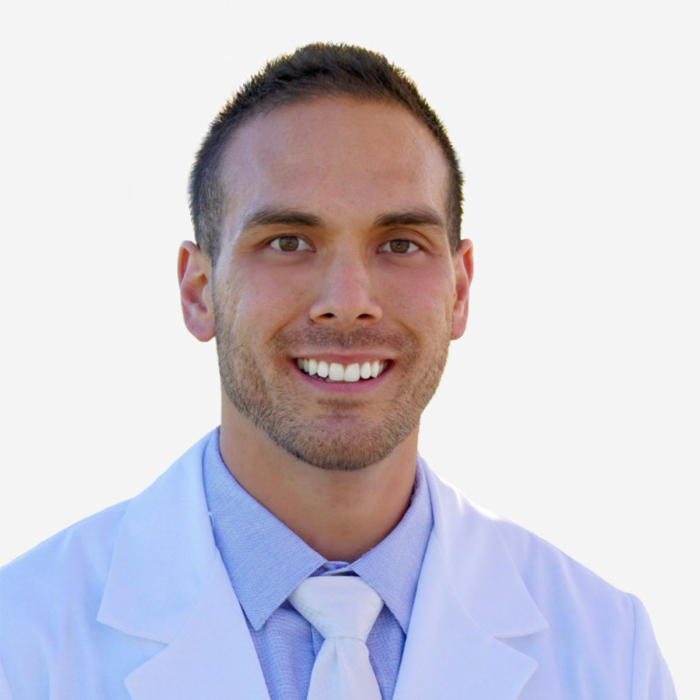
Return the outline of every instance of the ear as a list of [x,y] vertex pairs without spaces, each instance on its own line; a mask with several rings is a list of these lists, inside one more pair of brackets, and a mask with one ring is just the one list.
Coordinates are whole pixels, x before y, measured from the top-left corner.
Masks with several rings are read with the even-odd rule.
[[452,340],[459,339],[464,333],[466,328],[468,313],[470,287],[473,276],[473,246],[471,240],[463,240],[453,258],[455,273],[455,302],[453,310],[452,327]]
[[185,325],[192,335],[202,342],[207,342],[215,336],[212,291],[212,272],[210,259],[196,244],[186,240],[180,246],[178,258],[178,276],[182,308]]

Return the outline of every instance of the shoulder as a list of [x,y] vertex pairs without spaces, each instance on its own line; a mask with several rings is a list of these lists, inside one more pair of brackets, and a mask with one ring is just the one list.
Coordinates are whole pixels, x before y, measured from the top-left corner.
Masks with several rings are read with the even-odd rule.
[[[51,566],[53,571],[64,568],[70,569],[80,562],[94,561],[96,555],[109,555],[104,546],[114,536],[130,501],[128,500],[109,507],[77,522],[55,534],[7,564],[0,568],[0,580],[6,585],[15,580],[28,576],[37,575],[46,570],[46,566]],[[7,593],[4,587],[1,592]]]
[[627,594],[614,587],[592,571],[543,538],[508,519],[495,514],[472,503],[466,496],[453,486],[431,473],[432,491],[438,498],[433,498],[433,508],[441,511],[439,516],[450,522],[450,531],[454,542],[466,542],[486,548],[504,547],[508,557],[531,593],[545,590],[549,593],[555,588],[587,597],[620,600],[625,607],[632,611],[631,602]]
[[[202,455],[213,433],[209,433],[177,460],[140,494],[79,521],[48,539],[0,569],[0,612],[9,617],[21,601],[50,605],[58,600],[81,599],[93,590],[101,590],[109,572],[113,555],[123,524],[131,523],[131,540],[147,541],[146,552],[152,552],[162,544],[162,522],[168,513],[180,514],[192,499],[204,500],[201,472]],[[3,632],[7,627],[3,616]]]
[[535,634],[495,634],[507,640],[509,645],[537,659],[541,670],[529,683],[537,697],[553,696],[543,679],[559,678],[563,688],[574,687],[583,679],[594,687],[608,689],[595,697],[676,698],[668,669],[658,648],[648,616],[641,602],[634,596],[618,589],[541,537],[510,521],[477,507],[455,488],[431,473],[428,478],[436,527],[442,531],[438,537],[448,563],[447,569],[467,608],[474,619],[487,629],[504,624],[498,615],[516,614],[533,603],[546,625]]
[[[612,585],[600,576],[543,538],[504,518],[493,517],[492,521],[524,583],[543,614],[554,628],[561,627],[562,632],[573,629],[606,634],[608,629],[615,628],[618,634],[627,629],[631,640],[635,626],[636,606],[634,597]],[[602,638],[600,644],[605,645]]]
[[130,501],[125,501],[81,520],[46,540],[0,569],[0,615],[3,621],[0,639],[7,634],[12,635],[13,622],[36,618],[47,620],[55,617],[57,603],[61,600],[61,606],[71,606],[70,600],[80,601],[84,608],[85,597],[90,598],[90,591],[99,591],[106,579],[120,523]]
[[[454,580],[464,582],[481,591],[507,591],[510,599],[518,590],[533,602],[548,625],[546,636],[562,648],[575,648],[580,645],[600,652],[625,649],[627,654],[633,650],[637,610],[636,599],[617,588],[546,540],[515,523],[474,505],[461,492],[432,474],[430,480],[435,522],[442,524],[443,534],[441,538]],[[492,605],[496,605],[495,595],[485,593]]]
[[125,501],[78,522],[48,539],[0,569],[0,676],[3,666],[8,675],[21,675],[13,681],[28,684],[21,687],[30,695],[28,688],[46,688],[49,684],[48,673],[54,659],[59,659],[65,654],[67,641],[79,639],[95,646],[94,625],[120,524],[129,503]]
[[623,679],[630,684],[632,698],[675,698],[673,683],[666,663],[658,646],[650,618],[642,602],[634,595],[619,589],[544,539],[503,518],[495,518],[494,522],[528,591],[549,624],[548,635],[554,645],[568,650],[569,659],[586,648],[594,671],[589,673],[597,680],[614,669],[626,669]]
[[116,504],[77,522],[0,568],[0,600],[7,599],[14,587],[32,583],[38,586],[48,585],[45,573],[50,570],[53,581],[52,585],[68,579],[74,585],[77,572],[89,579],[106,573],[110,563],[118,532],[125,514],[131,508],[135,508],[157,520],[167,508],[182,502],[184,493],[202,490],[201,477],[201,463],[204,450],[216,431],[212,431],[195,444],[168,468],[164,470],[156,480],[135,497]]
[[[102,684],[118,678],[122,688],[127,666],[132,668],[163,647],[154,637],[134,635],[101,617],[107,591],[111,590],[111,609],[129,610],[138,618],[141,608],[151,606],[154,593],[158,601],[166,587],[153,585],[153,572],[165,572],[161,577],[178,593],[197,586],[201,574],[196,565],[210,560],[213,547],[201,477],[201,456],[210,436],[205,436],[141,493],[78,522],[45,541],[0,569],[0,693],[2,697],[3,668],[9,683],[23,697],[45,697],[48,688],[61,697],[102,697]],[[167,567],[183,559],[184,583]],[[122,676],[112,672],[125,663]],[[139,577],[139,568],[150,573]]]
[[168,510],[182,504],[187,492],[201,490],[201,461],[203,452],[213,433],[203,438],[158,477],[156,481],[135,497],[117,504],[77,522],[46,540],[0,569],[0,612],[3,616],[2,632],[7,629],[6,620],[17,615],[18,606],[31,603],[34,617],[41,614],[35,607],[47,605],[45,620],[57,601],[90,600],[92,591],[101,591],[107,578],[119,532],[127,512],[139,515],[140,537],[148,539],[151,546],[157,546],[158,523]]
[[572,617],[579,616],[590,623],[609,621],[613,618],[627,618],[632,622],[635,614],[634,602],[629,594],[616,588],[594,572],[540,536],[509,520],[477,506],[451,485],[436,478],[442,497],[442,504],[451,514],[457,514],[456,529],[479,528],[482,533],[482,546],[493,548],[502,546],[532,598],[551,624],[560,617],[563,609],[567,610],[567,624],[571,625],[575,621]]

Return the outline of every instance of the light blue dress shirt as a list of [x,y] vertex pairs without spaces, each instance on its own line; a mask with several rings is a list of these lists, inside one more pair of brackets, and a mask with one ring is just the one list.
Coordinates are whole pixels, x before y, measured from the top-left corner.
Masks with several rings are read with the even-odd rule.
[[319,632],[287,602],[288,595],[306,578],[312,575],[344,574],[358,575],[376,591],[385,603],[367,639],[371,663],[376,675],[383,700],[392,698],[397,678],[418,580],[433,521],[430,499],[421,464],[418,459],[415,485],[410,505],[399,524],[383,541],[354,562],[329,562],[310,547],[244,490],[226,468],[219,451],[219,432],[215,431],[205,451],[203,469],[205,491],[216,543],[246,618],[270,695],[271,700],[306,700],[313,664],[323,642]]

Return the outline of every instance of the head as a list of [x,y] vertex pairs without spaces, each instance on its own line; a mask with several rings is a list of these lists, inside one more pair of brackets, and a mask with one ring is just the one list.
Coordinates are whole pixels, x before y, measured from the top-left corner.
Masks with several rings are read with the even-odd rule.
[[345,96],[403,106],[418,118],[434,136],[444,156],[449,172],[449,180],[446,192],[446,206],[449,241],[453,252],[457,250],[461,238],[462,193],[463,178],[456,153],[439,118],[420,94],[415,85],[400,69],[390,63],[383,55],[355,46],[316,43],[306,46],[289,55],[282,56],[270,62],[229,101],[213,121],[196,157],[190,176],[190,209],[197,243],[215,264],[218,255],[222,222],[229,199],[221,180],[221,166],[226,147],[237,130],[256,116],[268,113],[276,108],[323,97]]
[[[265,73],[243,90],[256,94],[257,108],[240,95],[215,123],[203,146],[193,174],[193,210],[199,245],[183,244],[179,265],[185,324],[199,340],[217,339],[224,403],[224,420],[247,421],[258,435],[299,460],[323,469],[356,470],[384,460],[401,443],[416,436],[420,415],[436,389],[445,364],[449,342],[465,330],[472,265],[470,241],[459,241],[459,175],[454,157],[445,157],[445,141],[435,137],[436,117],[426,121],[427,105],[423,104],[419,114],[402,99],[375,96],[385,83],[374,73],[372,98],[353,83],[355,73],[347,67],[357,60],[386,69],[419,105],[417,91],[379,56],[346,47],[311,46],[268,67],[284,86],[282,63],[295,64],[298,83],[306,85],[298,60],[328,85],[321,93],[311,79],[303,97],[283,92],[276,102],[266,102]],[[350,88],[339,90],[319,63],[342,62]]]

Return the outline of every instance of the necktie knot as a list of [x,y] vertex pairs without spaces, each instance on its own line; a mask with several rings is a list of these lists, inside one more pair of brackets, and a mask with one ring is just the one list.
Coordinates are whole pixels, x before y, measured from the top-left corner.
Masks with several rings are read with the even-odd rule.
[[337,576],[311,577],[302,582],[290,595],[289,602],[324,636],[324,642],[316,658],[312,672],[307,700],[382,700],[376,676],[370,662],[368,649],[365,643],[371,629],[384,604],[376,592],[359,577],[338,575]]
[[326,639],[349,638],[365,642],[383,606],[382,598],[358,576],[319,576],[308,578],[299,585],[289,597],[289,601],[319,632]]

